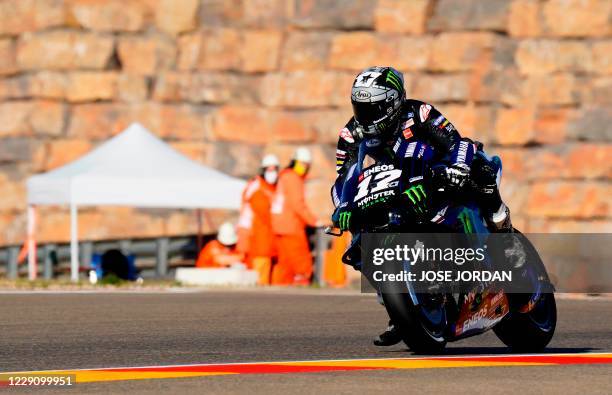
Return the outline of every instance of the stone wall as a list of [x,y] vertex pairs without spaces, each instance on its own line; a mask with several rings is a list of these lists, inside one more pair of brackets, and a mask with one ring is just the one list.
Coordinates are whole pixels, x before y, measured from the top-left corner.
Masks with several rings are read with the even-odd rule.
[[[432,102],[466,135],[479,139],[505,160],[503,194],[512,207],[516,224],[525,231],[612,231],[610,178],[612,174],[612,2],[608,0],[337,0],[0,0],[0,245],[24,240],[25,179],[31,174],[55,168],[79,156],[137,120],[190,157],[243,178],[252,175],[263,152],[277,152],[285,162],[296,144],[310,145],[315,153],[315,168],[307,189],[313,206],[321,216],[329,213],[328,190],[334,175],[334,145],[338,131],[350,115],[349,92],[352,79],[359,69],[376,64],[394,65],[405,73],[409,96]],[[102,210],[85,210],[81,218],[81,238],[94,238],[187,233],[196,229],[190,212],[109,208]],[[39,216],[41,240],[67,240],[68,232],[67,210],[43,209]]]

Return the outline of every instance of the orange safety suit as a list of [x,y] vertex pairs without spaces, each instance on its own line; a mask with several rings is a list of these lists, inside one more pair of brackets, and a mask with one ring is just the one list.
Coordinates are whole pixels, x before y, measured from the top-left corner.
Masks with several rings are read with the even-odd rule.
[[245,254],[248,266],[252,267],[259,273],[259,285],[265,285],[270,284],[270,278],[272,258],[276,256],[276,249],[274,236],[271,223],[270,207],[275,188],[266,182],[261,176],[257,176],[248,183],[243,194],[243,204],[239,221],[239,243],[240,247]]
[[253,212],[246,195],[254,188],[257,181],[257,176],[247,182],[245,189],[243,191],[241,198],[241,205],[240,212],[236,228],[238,238],[237,247],[236,245],[238,251],[246,255],[249,248],[249,241],[252,229],[253,216]]
[[306,232],[306,226],[316,226],[317,218],[306,205],[304,189],[304,177],[300,176],[292,168],[281,170],[271,209],[272,213],[272,226],[276,236],[278,252],[278,263],[273,267],[272,280],[272,285],[309,284],[313,269],[313,263]]
[[229,247],[224,245],[217,240],[213,240],[208,243],[205,246],[201,251],[196,262],[196,267],[201,268],[213,268],[228,267],[236,263],[244,263],[244,255],[237,251],[235,247]]

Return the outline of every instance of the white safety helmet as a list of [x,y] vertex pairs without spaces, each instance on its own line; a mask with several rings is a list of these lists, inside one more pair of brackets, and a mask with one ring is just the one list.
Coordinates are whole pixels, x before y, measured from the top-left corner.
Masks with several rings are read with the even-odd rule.
[[312,161],[312,156],[311,152],[308,148],[304,147],[298,147],[294,153],[293,159],[297,161],[303,162],[306,163],[311,163]]
[[275,155],[271,154],[266,154],[263,158],[261,162],[261,167],[264,168],[275,166],[273,167],[279,167],[280,163],[278,159]]
[[234,225],[229,222],[225,222],[219,228],[217,236],[217,240],[222,244],[226,246],[230,246],[236,244],[238,240]]

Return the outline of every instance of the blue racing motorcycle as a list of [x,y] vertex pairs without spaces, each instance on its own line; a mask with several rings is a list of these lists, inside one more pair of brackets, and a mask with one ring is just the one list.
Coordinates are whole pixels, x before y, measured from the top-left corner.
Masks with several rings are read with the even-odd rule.
[[[474,195],[469,190],[475,186],[471,182],[462,190],[449,189],[444,176],[444,160],[437,157],[434,148],[420,141],[399,139],[394,146],[388,146],[376,139],[361,141],[357,162],[349,169],[345,179],[340,203],[332,218],[335,225],[351,231],[353,239],[343,258],[343,262],[359,269],[379,295],[394,325],[399,327],[403,340],[414,352],[430,354],[440,353],[448,342],[479,334],[491,329],[513,351],[530,352],[540,351],[550,342],[555,330],[557,315],[553,287],[536,250],[518,230],[500,239],[507,244],[488,252],[485,265],[493,266],[507,258],[507,252],[518,246],[524,259],[511,267],[513,274],[529,285],[520,292],[514,292],[484,280],[471,282],[469,288],[455,289],[440,286],[439,281],[433,280],[416,286],[413,282],[403,281],[388,289],[373,278],[371,257],[362,251],[361,240],[365,235],[422,234],[452,234],[471,235],[470,242],[481,245],[492,238]],[[402,263],[407,273],[416,269],[408,260]],[[500,158],[492,158],[493,163],[501,169]],[[342,234],[331,229],[327,233],[334,235]],[[480,150],[477,155],[486,155]]]

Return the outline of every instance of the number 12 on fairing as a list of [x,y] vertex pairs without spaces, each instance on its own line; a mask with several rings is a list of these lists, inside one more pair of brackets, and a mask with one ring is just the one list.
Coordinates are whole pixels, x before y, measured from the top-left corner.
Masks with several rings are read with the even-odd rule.
[[[354,202],[356,202],[367,196],[368,194],[377,192],[395,187],[398,185],[399,181],[395,181],[401,176],[402,171],[398,169],[383,171],[373,175],[369,175],[359,182],[358,187],[358,191],[354,198]],[[370,190],[370,184],[373,179],[376,183]]]

